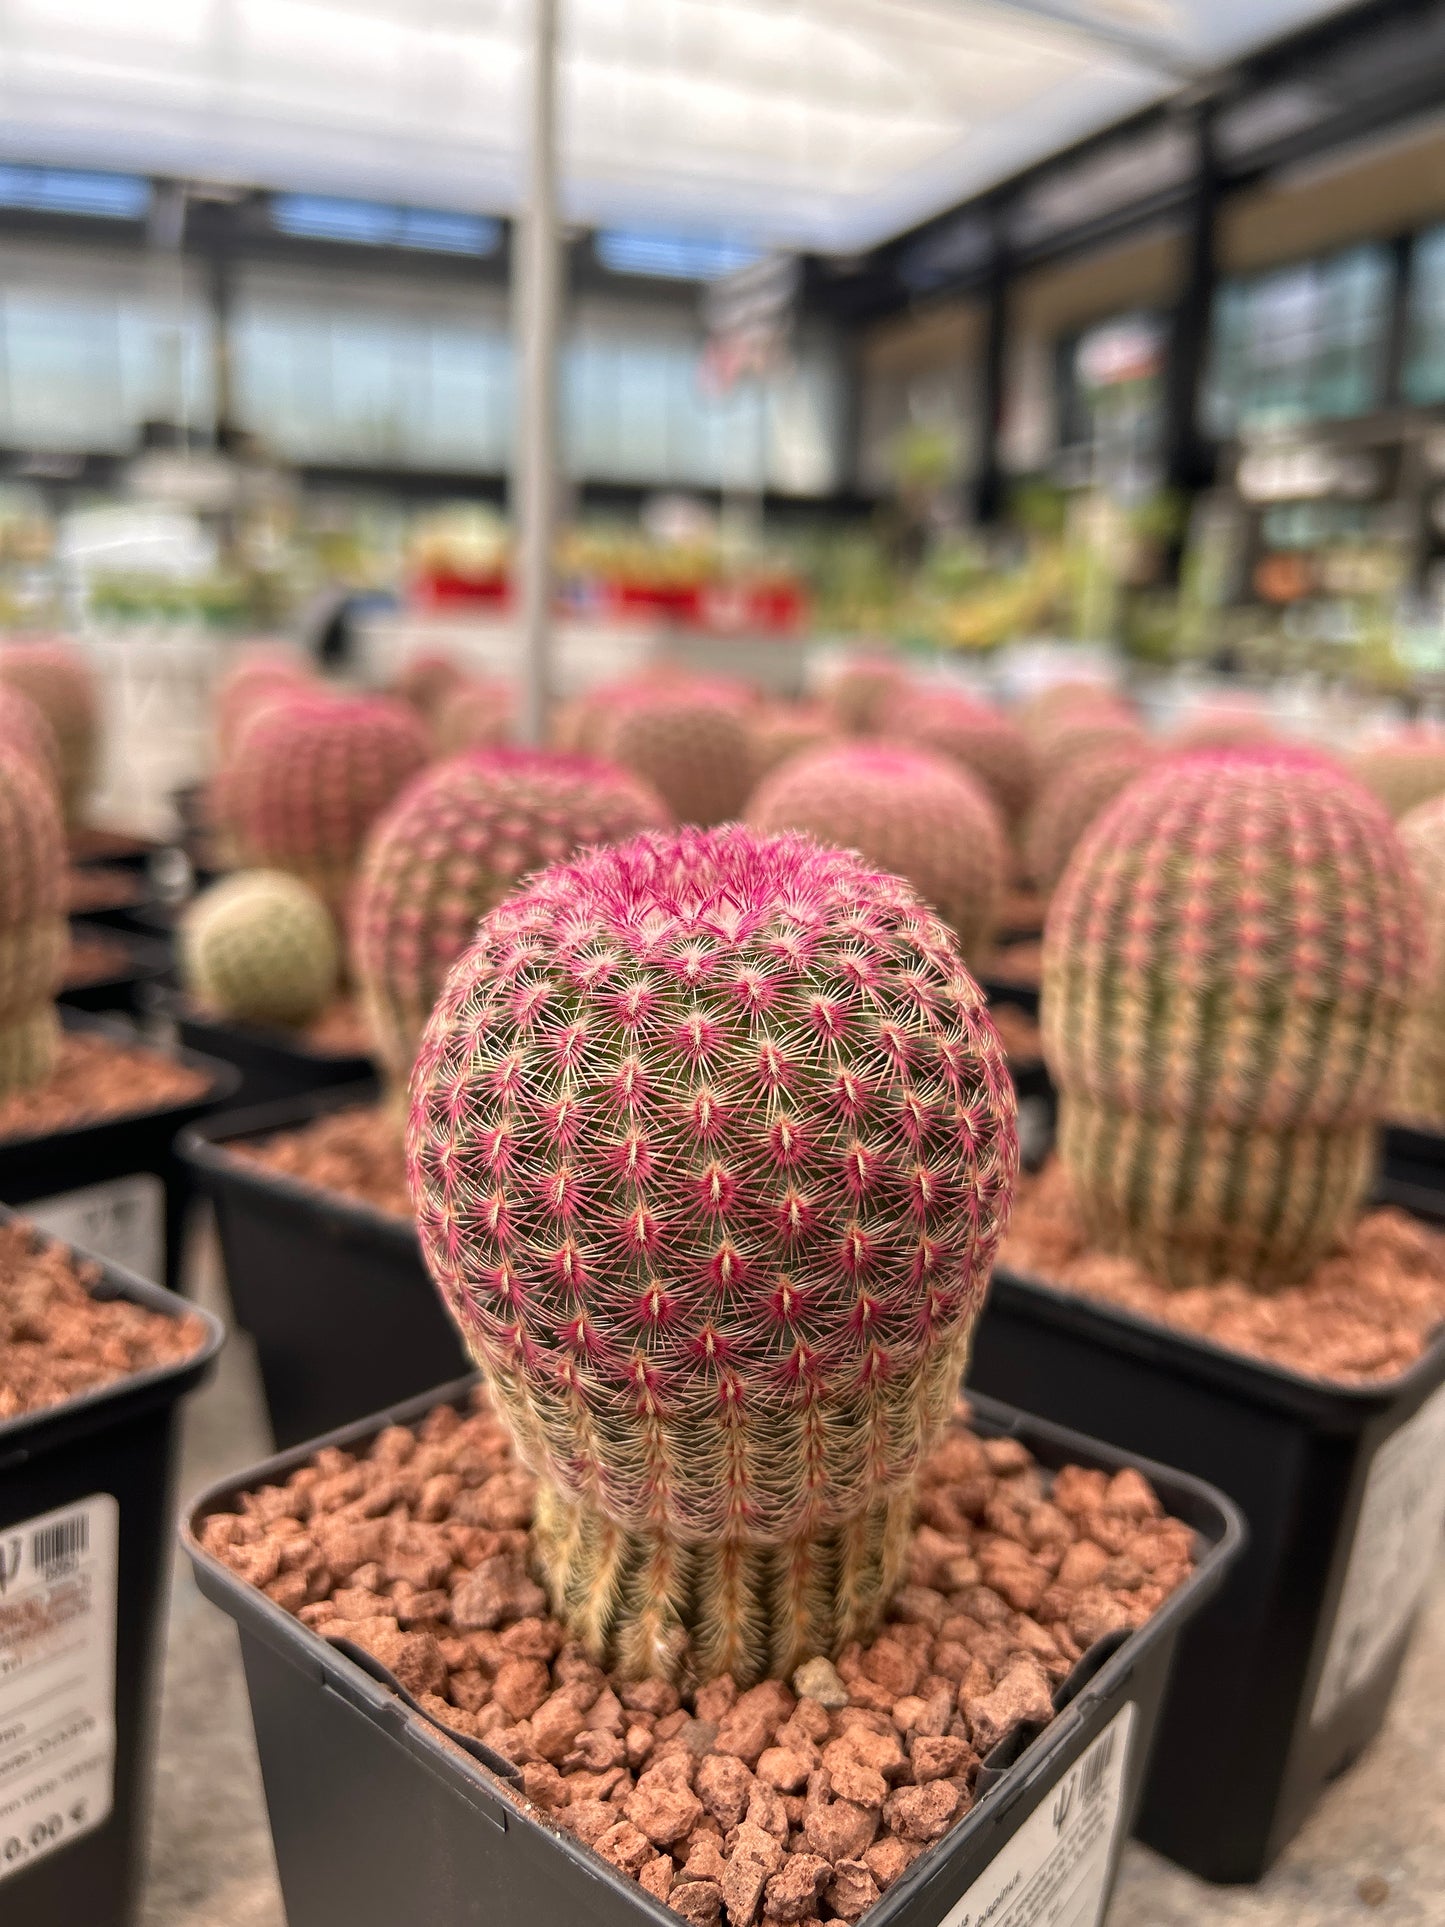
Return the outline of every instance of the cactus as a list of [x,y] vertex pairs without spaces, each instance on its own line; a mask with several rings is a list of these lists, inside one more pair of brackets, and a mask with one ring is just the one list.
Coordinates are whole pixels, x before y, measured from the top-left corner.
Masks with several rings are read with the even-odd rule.
[[446,700],[467,683],[466,672],[449,656],[440,650],[422,649],[413,653],[403,665],[388,693],[412,707],[425,721],[435,722]]
[[1422,997],[1407,1023],[1401,1049],[1391,1109],[1393,1115],[1439,1129],[1445,1125],[1445,796],[1438,796],[1408,813],[1397,829],[1420,890],[1425,924],[1427,962]]
[[1119,704],[1099,702],[1057,717],[1037,729],[1033,737],[1038,767],[1044,772],[1056,772],[1069,762],[1093,755],[1101,750],[1145,746],[1148,739],[1139,721]]
[[503,749],[467,754],[426,771],[381,817],[370,836],[356,892],[352,936],[354,973],[381,1061],[400,1083],[409,1075],[420,1036],[450,967],[472,941],[478,923],[523,876],[593,844],[613,841],[668,824],[667,808],[656,794],[621,769],[551,753]]
[[182,978],[188,995],[205,1010],[247,1022],[301,1028],[318,1018],[336,993],[340,951],[333,919],[320,897],[297,877],[276,870],[250,870],[229,877],[200,894],[187,909],[180,930]]
[[753,765],[752,780],[755,785],[771,772],[798,755],[820,748],[836,740],[827,712],[820,706],[777,702],[760,709],[752,720]]
[[17,755],[30,762],[59,799],[61,791],[61,769],[59,745],[52,726],[39,706],[17,688],[0,681],[0,755]]
[[339,924],[344,925],[353,877],[369,826],[428,758],[423,725],[406,706],[386,698],[342,698],[308,693],[276,702],[252,719],[214,796],[223,832],[231,834],[242,866],[287,870],[314,888]]
[[515,692],[510,684],[499,679],[477,677],[469,680],[452,689],[443,699],[436,712],[433,726],[436,749],[440,756],[453,756],[472,749],[501,746],[511,740],[515,727]]
[[1397,822],[1413,810],[1445,792],[1445,732],[1430,726],[1418,726],[1400,731],[1355,753],[1349,766],[1354,776],[1382,801]]
[[914,744],[950,758],[980,780],[998,805],[1010,830],[1019,828],[1034,798],[1040,767],[1027,737],[1010,717],[988,704],[948,689],[918,689],[896,704],[890,716],[890,732]]
[[256,714],[275,701],[307,693],[321,693],[321,688],[296,659],[280,645],[251,644],[218,683],[212,704],[218,759],[223,766],[233,754],[242,732]]
[[697,681],[663,681],[633,685],[614,693],[603,709],[593,745],[597,753],[639,775],[659,793],[677,821],[710,827],[737,816],[747,799],[753,755],[750,718],[744,700],[731,685]]
[[821,692],[823,704],[835,732],[852,736],[877,735],[884,729],[888,715],[908,691],[908,677],[902,666],[887,654],[863,652],[846,657],[824,681]]
[[1225,749],[1272,743],[1281,739],[1268,714],[1251,703],[1222,699],[1202,704],[1183,720],[1170,741],[1169,748],[1174,751]]
[[911,1526],[915,1470],[950,1407],[1009,1205],[1017,1164],[1014,1096],[997,1036],[950,936],[904,883],[799,836],[763,838],[736,827],[639,838],[542,873],[492,912],[449,977],[413,1071],[408,1170],[427,1262],[540,1485],[534,1547],[557,1611],[596,1658],[627,1673],[760,1678],[869,1633],[901,1574]]
[[972,776],[944,759],[900,745],[850,742],[798,756],[761,784],[749,801],[745,819],[759,832],[803,831],[825,842],[860,851],[870,864],[903,876],[953,931],[966,960],[981,961],[992,939],[1008,876],[1009,852],[1003,824],[990,797]]
[[1098,818],[1073,856],[1052,904],[1044,937],[1042,1025],[1046,1055],[1060,1093],[1059,1149],[1088,1229],[1099,1248],[1126,1253],[1178,1288],[1227,1276],[1264,1290],[1303,1278],[1344,1230],[1371,1175],[1375,1135],[1403,1023],[1416,989],[1422,952],[1418,893],[1405,852],[1380,804],[1329,763],[1304,751],[1256,749],[1171,758],[1130,785]]
[[67,825],[79,824],[95,781],[99,732],[99,704],[92,673],[79,651],[59,641],[9,644],[0,653],[0,680],[29,698],[44,715],[54,733],[59,755],[62,811]]
[[1154,754],[1144,741],[1125,740],[1107,743],[1065,761],[1043,785],[1027,823],[1024,840],[1025,864],[1031,880],[1046,897],[1055,889],[1084,833],[1104,808],[1154,761]]
[[44,1081],[54,1067],[58,1051],[59,1027],[54,1001],[61,982],[68,942],[65,902],[66,853],[63,827],[55,794],[43,774],[25,757],[0,753],[0,1095]]
[[1068,678],[1043,686],[1022,701],[1014,712],[1016,721],[1033,740],[1070,715],[1101,707],[1109,707],[1122,714],[1128,714],[1126,707],[1109,684],[1096,680]]

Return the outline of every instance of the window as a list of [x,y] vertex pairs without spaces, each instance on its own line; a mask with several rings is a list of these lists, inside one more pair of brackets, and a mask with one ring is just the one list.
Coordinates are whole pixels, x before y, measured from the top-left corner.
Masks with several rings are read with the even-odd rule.
[[712,281],[760,259],[759,251],[724,239],[712,239],[638,230],[604,230],[596,235],[594,245],[598,261],[612,273],[694,281]]
[[1391,258],[1383,247],[1364,246],[1255,277],[1228,282],[1219,290],[1213,320],[1213,341],[1202,411],[1207,429],[1218,438],[1369,413],[1382,399],[1392,286]]
[[484,257],[495,253],[500,243],[500,224],[495,220],[467,213],[411,208],[344,198],[302,194],[285,194],[272,197],[271,210],[272,225],[285,234],[365,246],[381,246]]
[[1405,400],[1420,406],[1445,402],[1445,225],[1421,234],[1414,242],[1402,383]]
[[20,209],[106,219],[138,221],[147,215],[151,199],[150,183],[142,177],[26,166],[0,165],[0,205]]

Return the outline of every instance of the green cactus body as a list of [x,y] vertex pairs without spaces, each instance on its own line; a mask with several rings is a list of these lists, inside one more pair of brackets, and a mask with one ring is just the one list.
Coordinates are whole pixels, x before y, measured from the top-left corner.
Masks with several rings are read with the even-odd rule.
[[1358,751],[1350,761],[1350,769],[1360,782],[1381,800],[1397,822],[1413,810],[1445,792],[1445,731],[1426,726],[1399,731],[1392,737]]
[[95,781],[99,742],[99,701],[91,669],[77,649],[59,642],[12,643],[0,650],[0,681],[20,691],[41,711],[53,731],[59,758],[62,810],[67,826],[81,822]]
[[296,877],[279,871],[256,870],[237,873],[206,890],[189,906],[180,929],[182,975],[187,992],[200,1007],[220,1015],[257,1024],[301,1028],[319,1017],[337,992],[339,949],[333,918],[318,895]]
[[1066,761],[1042,786],[1025,828],[1024,853],[1028,875],[1046,897],[1055,889],[1077,844],[1102,810],[1155,760],[1154,754],[1144,741],[1125,740],[1106,744]]
[[1445,796],[1439,796],[1411,811],[1399,824],[1399,834],[1420,889],[1426,934],[1426,968],[1422,996],[1405,1029],[1391,1111],[1401,1119],[1445,1128]]
[[767,834],[794,829],[817,837],[820,841],[860,851],[869,863],[905,878],[953,931],[965,960],[981,961],[992,941],[1010,864],[1007,839],[997,808],[978,780],[943,758],[900,745],[848,742],[796,757],[761,784],[749,802],[746,817],[751,827]]
[[352,939],[354,973],[382,1063],[403,1084],[410,1072],[421,1035],[450,967],[474,939],[478,922],[525,876],[586,847],[630,837],[643,829],[666,827],[668,812],[657,794],[621,768],[556,754],[507,749],[475,752],[433,767],[412,784],[377,823],[369,840],[355,899]]
[[997,804],[1011,833],[1021,826],[1036,792],[1040,767],[1028,738],[1011,718],[993,706],[946,689],[922,689],[909,694],[892,712],[890,732],[913,744],[953,760],[981,782]]
[[213,794],[222,829],[232,836],[240,862],[246,867],[279,869],[299,877],[318,893],[339,925],[344,927],[354,876],[367,832],[375,820],[428,758],[423,724],[406,705],[387,699],[306,694],[282,699],[253,718]]
[[1383,809],[1336,768],[1304,751],[1243,750],[1169,759],[1128,787],[1098,818],[1075,853],[1052,902],[1044,939],[1042,1025],[1046,1055],[1060,1093],[1059,1150],[1094,1243],[1129,1255],[1178,1288],[1228,1276],[1266,1290],[1304,1277],[1347,1227],[1372,1172],[1375,1132],[1422,959],[1418,895],[1406,855]]
[[751,720],[744,703],[730,685],[663,681],[619,690],[604,708],[593,746],[606,758],[632,771],[655,789],[678,822],[711,827],[739,815],[747,799],[753,763]]
[[26,759],[13,754],[0,754],[0,1094],[43,1082],[54,1068],[59,1044],[59,1027],[54,1000],[62,979],[68,940],[64,895],[66,864],[64,833],[55,795],[43,775]]
[[800,837],[761,838],[738,828],[641,838],[542,873],[494,910],[448,978],[413,1071],[408,1167],[426,1259],[541,1487],[534,1544],[557,1610],[594,1656],[631,1674],[762,1677],[870,1632],[902,1574],[912,1521],[915,1472],[950,1407],[1010,1201],[1017,1160],[1014,1096],[995,1030],[948,933],[904,883]]

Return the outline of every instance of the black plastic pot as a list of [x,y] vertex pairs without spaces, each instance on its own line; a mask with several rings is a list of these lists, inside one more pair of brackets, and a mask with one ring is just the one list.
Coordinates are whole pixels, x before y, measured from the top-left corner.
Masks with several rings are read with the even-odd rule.
[[[321,1639],[202,1550],[196,1533],[209,1513],[234,1509],[240,1492],[284,1478],[318,1447],[309,1445],[211,1489],[195,1505],[184,1539],[202,1591],[237,1621],[289,1927],[391,1927],[414,1919],[435,1927],[478,1927],[489,1921],[560,1927],[648,1922],[676,1927],[677,1917],[589,1849],[545,1824],[520,1799],[515,1773],[474,1741],[445,1737],[372,1661],[366,1669]],[[1058,1692],[1059,1715],[1048,1727],[1004,1742],[984,1764],[978,1805],[938,1846],[921,1855],[869,1915],[870,1927],[935,1927],[946,1919],[981,1921],[1021,1868],[1042,1886],[1052,1872],[1075,1900],[1069,1920],[1101,1920],[1141,1782],[1153,1729],[1181,1629],[1220,1582],[1241,1541],[1242,1527],[1231,1504],[1197,1481],[1147,1466],[1166,1507],[1197,1530],[1199,1569],[1140,1633],[1096,1647]],[[1069,1462],[1118,1468],[1125,1457],[988,1401],[976,1402],[979,1429],[1017,1436],[1050,1469]],[[321,1442],[356,1446],[388,1423],[414,1423],[439,1400],[465,1401],[471,1381],[445,1387]]]
[[119,1011],[140,1015],[143,987],[160,982],[171,971],[171,954],[168,945],[103,926],[89,925],[83,918],[71,921],[72,934],[78,939],[88,936],[125,949],[127,961],[106,977],[61,989],[58,1001],[67,1008],[93,1012]]
[[[50,1574],[63,1581],[71,1613],[64,1664],[37,1675],[44,1697],[28,1694],[25,1674],[0,1664],[0,1917],[8,1927],[127,1927],[136,1918],[146,1830],[151,1735],[164,1628],[179,1401],[207,1377],[224,1335],[217,1320],[136,1277],[107,1265],[95,1295],[125,1298],[174,1317],[190,1311],[205,1323],[205,1342],[193,1357],[19,1418],[0,1422],[0,1602],[16,1603]],[[17,1720],[32,1728],[36,1745],[50,1749],[46,1768],[29,1772],[16,1763],[29,1735],[16,1733]],[[0,1617],[0,1661],[17,1658]],[[110,1766],[107,1724],[113,1717],[114,1763]]]
[[236,1323],[253,1337],[274,1439],[283,1448],[349,1423],[455,1376],[469,1365],[464,1347],[427,1274],[413,1222],[272,1172],[235,1155],[229,1146],[299,1127],[330,1110],[376,1100],[377,1086],[370,1082],[214,1118],[182,1135],[177,1150],[197,1183],[212,1199]]
[[1219,1595],[1184,1635],[1141,1810],[1139,1834],[1151,1845],[1205,1879],[1232,1883],[1259,1879],[1294,1834],[1326,1783],[1351,1763],[1380,1728],[1404,1657],[1445,1509],[1445,1332],[1409,1374],[1381,1385],[1349,1386],[1315,1380],[998,1267],[977,1335],[968,1383],[982,1393],[1027,1401],[1052,1419],[1184,1469],[1227,1492],[1246,1515],[1250,1544]]
[[[167,1053],[208,1075],[208,1089],[193,1099],[84,1124],[41,1136],[0,1138],[0,1201],[25,1208],[25,1215],[58,1237],[118,1263],[154,1240],[156,1213],[160,1213],[163,1282],[174,1291],[180,1273],[190,1184],[174,1149],[177,1133],[232,1097],[236,1076],[231,1067],[188,1052]],[[131,1046],[145,1044],[134,1031],[116,1021],[67,1010],[62,1016],[66,1029],[95,1031]]]
[[1437,1209],[1445,1209],[1445,1135],[1411,1126],[1391,1124],[1382,1133],[1382,1166],[1384,1179],[1388,1184],[1409,1186],[1416,1192],[1435,1195]]
[[178,1041],[185,1047],[233,1065],[240,1075],[237,1106],[249,1107],[287,1099],[373,1077],[375,1067],[369,1054],[328,1052],[309,1047],[303,1037],[279,1029],[210,1017],[197,1010],[184,994],[167,986],[148,991],[143,1001],[148,1014],[173,1027]]

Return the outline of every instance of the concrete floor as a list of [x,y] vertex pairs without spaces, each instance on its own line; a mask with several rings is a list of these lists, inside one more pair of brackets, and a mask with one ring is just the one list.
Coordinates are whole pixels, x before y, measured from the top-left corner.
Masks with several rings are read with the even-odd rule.
[[[1441,1567],[1386,1730],[1355,1769],[1336,1783],[1279,1865],[1254,1889],[1218,1889],[1202,1884],[1141,1847],[1130,1845],[1107,1927],[1398,1927],[1445,1927],[1445,1573]],[[183,1562],[177,1560],[162,1705],[149,1882],[142,1927],[285,1927],[232,1622],[201,1599]],[[181,1490],[188,1495],[229,1471],[263,1458],[270,1449],[253,1366],[244,1338],[231,1339],[214,1383],[189,1405]],[[227,1308],[209,1245],[198,1263],[198,1296],[225,1315]]]

